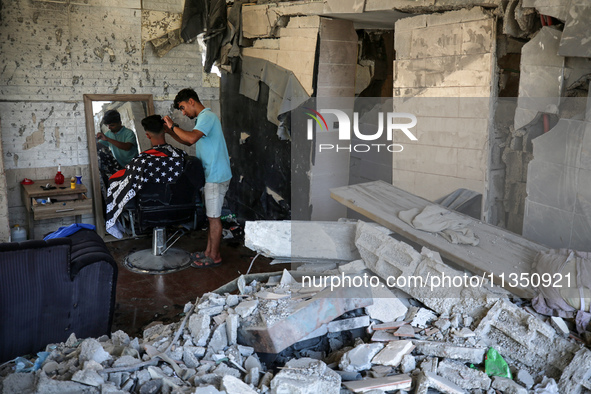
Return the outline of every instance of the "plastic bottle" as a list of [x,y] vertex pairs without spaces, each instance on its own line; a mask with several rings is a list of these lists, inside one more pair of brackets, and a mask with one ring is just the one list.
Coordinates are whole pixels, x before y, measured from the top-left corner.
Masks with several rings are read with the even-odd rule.
[[56,175],[55,176],[54,181],[56,185],[59,185],[64,183],[64,177],[62,173],[61,172],[61,164],[59,164],[58,167],[58,171]]
[[71,189],[75,189],[76,187],[76,179],[75,177],[71,177]]
[[14,242],[21,242],[27,240],[27,233],[25,229],[17,224],[11,230],[11,241]]

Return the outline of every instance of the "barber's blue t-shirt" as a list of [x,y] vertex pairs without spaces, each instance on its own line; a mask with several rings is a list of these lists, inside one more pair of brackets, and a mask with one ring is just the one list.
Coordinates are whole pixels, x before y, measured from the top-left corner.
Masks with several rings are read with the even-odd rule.
[[208,107],[201,111],[197,117],[194,129],[201,131],[205,135],[196,142],[196,157],[201,160],[204,168],[206,182],[211,183],[221,183],[230,180],[232,176],[228,152],[226,144],[219,119]]

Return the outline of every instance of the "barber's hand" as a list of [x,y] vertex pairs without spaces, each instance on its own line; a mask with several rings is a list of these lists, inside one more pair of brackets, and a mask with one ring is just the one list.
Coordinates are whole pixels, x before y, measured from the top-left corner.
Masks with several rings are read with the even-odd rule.
[[166,115],[168,116],[164,116],[163,119],[165,123],[169,130],[170,130],[174,123],[170,117],[170,116]]
[[106,141],[107,139],[103,132],[98,132],[96,136],[97,138],[97,139]]

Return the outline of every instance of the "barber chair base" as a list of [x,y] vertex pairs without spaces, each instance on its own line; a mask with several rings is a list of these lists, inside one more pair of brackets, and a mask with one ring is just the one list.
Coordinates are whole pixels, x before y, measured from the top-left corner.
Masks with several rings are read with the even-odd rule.
[[163,254],[158,256],[154,255],[152,250],[148,249],[143,250],[132,253],[125,259],[124,265],[130,270],[137,273],[158,274],[163,274],[175,272],[188,268],[191,264],[189,253],[180,249],[174,248],[170,248]]

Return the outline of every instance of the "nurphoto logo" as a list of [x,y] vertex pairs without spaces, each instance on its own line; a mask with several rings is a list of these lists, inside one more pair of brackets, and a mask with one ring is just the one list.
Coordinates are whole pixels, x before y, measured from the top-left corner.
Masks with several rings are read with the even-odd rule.
[[[411,141],[417,141],[416,136],[409,130],[417,125],[417,119],[415,115],[409,113],[385,112],[378,112],[378,119],[377,131],[369,134],[364,133],[360,130],[359,123],[359,112],[353,112],[353,123],[351,128],[351,121],[349,115],[342,110],[332,109],[322,109],[318,111],[308,107],[304,107],[306,114],[311,118],[307,120],[307,140],[313,140],[314,136],[315,122],[320,132],[329,132],[336,131],[338,134],[338,143],[320,143],[318,147],[319,152],[330,151],[368,152],[374,150],[378,152],[382,149],[386,149],[390,152],[403,152],[403,146],[398,143],[393,143],[395,135],[400,131]],[[386,134],[386,140],[393,142],[389,144],[381,143],[376,143],[344,144],[339,142],[344,141],[351,141],[352,133],[360,140],[365,141],[376,141],[382,137],[385,128]],[[333,130],[330,129],[324,115],[331,115],[337,118],[334,124]]]

